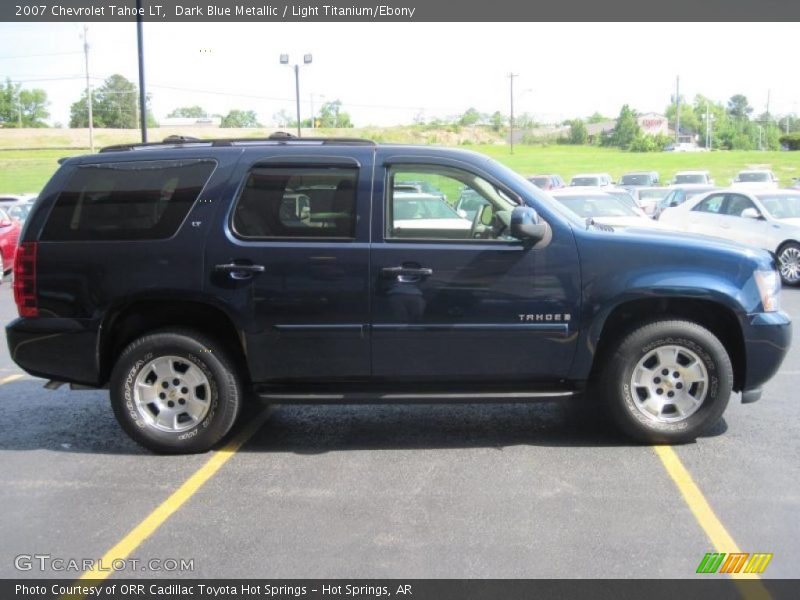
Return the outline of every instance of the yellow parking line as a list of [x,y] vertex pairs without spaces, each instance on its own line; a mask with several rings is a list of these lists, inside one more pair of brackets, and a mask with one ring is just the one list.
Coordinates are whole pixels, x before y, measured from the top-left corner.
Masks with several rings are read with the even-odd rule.
[[0,379],[0,385],[2,385],[15,381],[24,377],[26,376],[23,374],[13,374]]
[[[678,488],[697,521],[704,531],[718,553],[742,553],[738,546],[714,512],[709,503],[672,447],[668,446],[654,446],[653,449],[660,459],[668,473]],[[739,587],[744,599],[772,598],[762,583]],[[742,573],[730,574],[733,579],[760,579],[759,575],[752,573]]]
[[[152,534],[174,513],[196,493],[252,436],[263,424],[272,412],[269,407],[264,409],[224,447],[217,451],[172,494],[103,556],[99,564],[95,564],[93,569],[83,574],[79,579],[103,580],[110,576],[113,571],[110,566],[115,560],[126,559],[143,542]],[[99,569],[102,564],[104,570]]]

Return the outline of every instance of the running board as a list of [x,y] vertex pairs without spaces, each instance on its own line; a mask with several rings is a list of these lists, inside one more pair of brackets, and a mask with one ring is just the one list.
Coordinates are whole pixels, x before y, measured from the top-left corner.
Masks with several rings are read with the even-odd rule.
[[553,391],[485,392],[431,392],[409,393],[389,393],[360,391],[354,392],[308,393],[285,391],[260,391],[256,393],[260,399],[271,402],[279,401],[285,403],[310,404],[363,404],[400,403],[504,403],[544,401],[568,398],[578,395],[578,391],[560,390]]

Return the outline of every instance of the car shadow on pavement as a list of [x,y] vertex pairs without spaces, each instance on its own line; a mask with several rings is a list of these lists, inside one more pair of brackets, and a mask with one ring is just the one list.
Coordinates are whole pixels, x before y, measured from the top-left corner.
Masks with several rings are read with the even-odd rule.
[[[521,445],[564,447],[608,447],[640,445],[615,431],[589,397],[555,402],[478,404],[334,405],[287,405],[271,407],[272,415],[241,451],[249,452],[290,452],[302,454],[316,454],[334,451],[457,448],[499,448]],[[105,390],[72,392],[65,388],[54,391],[43,390],[41,379],[22,379],[0,386],[0,450],[44,450],[98,454],[149,454],[125,435],[115,420]],[[246,407],[231,436],[266,406],[253,400]],[[724,433],[728,427],[723,420],[704,437],[713,437]]]

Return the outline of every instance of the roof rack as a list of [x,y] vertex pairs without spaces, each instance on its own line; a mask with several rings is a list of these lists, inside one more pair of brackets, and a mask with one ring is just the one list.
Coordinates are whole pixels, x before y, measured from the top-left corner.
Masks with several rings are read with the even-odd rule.
[[343,145],[376,146],[376,142],[368,139],[339,137],[298,137],[288,132],[276,132],[265,138],[226,138],[204,139],[179,135],[170,135],[160,142],[154,142],[114,145],[101,148],[99,152],[110,152],[157,148],[185,148],[239,146],[260,145]]

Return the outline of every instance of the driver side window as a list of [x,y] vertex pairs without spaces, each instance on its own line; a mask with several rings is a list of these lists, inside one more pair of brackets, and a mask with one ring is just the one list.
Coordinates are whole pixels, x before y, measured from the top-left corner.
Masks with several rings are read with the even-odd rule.
[[510,215],[516,203],[485,179],[463,170],[433,165],[407,166],[392,167],[388,172],[386,200],[386,239],[513,241],[509,233]]

